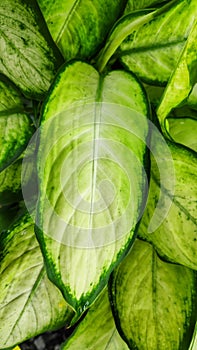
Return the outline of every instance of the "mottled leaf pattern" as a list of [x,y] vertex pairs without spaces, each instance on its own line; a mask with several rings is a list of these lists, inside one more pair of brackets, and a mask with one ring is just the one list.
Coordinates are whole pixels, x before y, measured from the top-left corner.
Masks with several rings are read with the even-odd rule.
[[[196,215],[197,197],[197,160],[196,153],[175,144],[169,143],[168,145],[172,155],[175,172],[175,192],[173,193],[168,190],[168,184],[171,180],[170,178],[166,179],[166,184],[164,181],[160,189],[160,174],[158,170],[156,162],[152,156],[151,161],[151,176],[148,201],[140,226],[139,233],[140,237],[152,243],[155,248],[161,256],[169,260],[189,267],[196,270],[197,268],[197,219]],[[163,216],[162,224],[153,232],[149,232],[149,224],[153,214],[161,192],[162,199],[158,214],[162,217],[168,199],[171,199],[171,206],[167,215]]]
[[108,292],[106,288],[95,302],[90,309],[85,317],[79,325],[75,331],[62,347],[62,350],[85,350],[93,350],[97,349],[102,350],[127,350],[129,349],[127,345],[121,338],[116,328],[115,323],[113,318],[109,301],[108,296]]
[[23,102],[22,98],[20,94],[13,86],[9,81],[5,80],[0,80],[0,171],[1,171],[20,155],[26,146],[34,130],[31,119],[32,118],[28,117],[24,110]]
[[137,240],[134,244],[129,254],[123,261],[115,271],[112,276],[110,286],[113,309],[117,325],[120,331],[124,336],[130,349],[151,350],[169,350],[188,349],[192,336],[195,325],[196,295],[196,272],[182,266],[171,264],[161,260],[156,253],[151,245],[145,242]]
[[1,24],[0,39],[1,54],[0,65],[0,72],[4,74],[16,84],[26,96],[36,99],[42,99],[48,90],[59,65],[63,62],[59,52],[55,46],[51,38],[39,8],[35,0],[5,0],[0,2],[0,20]]
[[41,134],[39,150],[38,167],[40,194],[37,210],[37,234],[48,268],[48,272],[50,277],[62,291],[67,301],[81,314],[94,300],[107,282],[111,271],[124,255],[131,243],[139,216],[145,192],[145,175],[143,167],[143,163],[146,156],[146,141],[148,130],[147,117],[147,103],[144,93],[136,79],[129,73],[122,71],[113,71],[103,77],[90,65],[80,62],[75,62],[62,68],[57,79],[45,104],[41,121]]
[[196,0],[187,1],[187,0],[170,1],[167,5],[168,10],[153,20],[149,23],[144,25],[132,33],[122,44],[119,51],[119,55],[124,66],[135,73],[145,81],[157,84],[163,84],[167,82],[177,64],[178,59],[183,49],[193,23],[197,15],[197,5]]
[[126,0],[82,0],[84,1],[76,0],[66,0],[68,1],[56,0],[52,1],[48,0],[38,0],[38,2],[42,11],[52,36],[58,46],[63,54],[66,60],[69,60],[74,58],[83,59],[94,55],[99,48],[114,23],[124,10],[124,5],[126,4]]
[[65,302],[60,292],[47,278],[43,263],[43,259],[34,232],[34,225],[32,219],[26,214],[12,226],[9,231],[2,233],[0,247],[1,251],[0,258],[0,284],[1,288],[0,299],[0,348],[6,348],[12,346],[47,330],[51,330],[64,325],[68,325],[73,317],[74,313]]

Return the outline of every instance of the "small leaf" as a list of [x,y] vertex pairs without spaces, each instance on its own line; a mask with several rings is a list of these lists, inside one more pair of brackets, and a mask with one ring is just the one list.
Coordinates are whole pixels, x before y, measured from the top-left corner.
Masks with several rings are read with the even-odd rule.
[[[171,178],[167,178],[166,181],[160,184],[160,174],[158,170],[156,162],[152,156],[151,163],[151,175],[148,200],[147,205],[140,224],[139,233],[140,237],[152,243],[159,255],[173,262],[181,264],[196,270],[197,268],[197,221],[196,216],[197,194],[197,160],[196,153],[178,145],[169,142],[168,145],[172,155],[175,172],[175,192],[170,192],[168,185],[171,181]],[[158,215],[162,218],[161,225],[152,232],[150,229],[150,221],[152,217],[161,192],[160,206],[158,209]],[[168,212],[164,215],[165,211],[165,207],[169,199],[171,200],[171,205]]]
[[52,88],[44,107],[41,119],[40,141],[38,159],[38,171],[40,196],[38,202],[37,210],[36,231],[46,263],[49,277],[61,290],[65,298],[79,314],[89,307],[106,284],[112,270],[122,258],[132,243],[136,225],[140,217],[146,190],[146,176],[144,166],[144,162],[146,158],[146,141],[148,134],[148,123],[147,119],[148,107],[144,92],[139,84],[131,74],[123,71],[114,71],[102,76],[90,65],[80,62],[74,62],[63,67]]
[[[166,118],[172,109],[178,106],[187,99],[193,87],[197,80],[197,48],[196,44],[197,38],[197,19],[193,24],[191,29],[187,40],[182,53],[181,54],[176,68],[173,73],[165,90],[162,98],[157,110],[157,114],[162,130],[165,135],[169,137],[168,132],[168,124]],[[197,2],[196,7],[197,9]]]
[[196,136],[197,126],[197,120],[181,117],[183,118],[168,118],[169,132],[169,133],[171,137],[176,142],[184,145],[192,149],[197,152],[197,140]]
[[195,325],[196,305],[196,272],[185,267],[165,262],[159,258],[151,245],[142,241],[136,240],[128,256],[122,262],[112,275],[110,284],[112,305],[117,324],[120,331],[123,335],[130,349],[151,350],[173,350],[188,349],[192,336]]
[[121,338],[116,328],[112,314],[110,304],[108,298],[108,294],[106,288],[88,311],[88,313],[68,340],[62,345],[61,350],[93,350],[97,349],[102,350],[127,350],[129,349],[127,345]]
[[118,0],[114,1],[108,0],[85,0],[81,1],[77,0],[69,0],[65,1],[59,0],[50,1],[46,0],[38,0],[41,9],[49,29],[54,40],[64,56],[66,61],[77,58],[80,59],[88,58],[94,55],[97,51],[114,23],[124,9],[127,0]]
[[73,311],[69,308],[58,289],[48,280],[44,267],[41,253],[34,232],[34,224],[29,216],[25,215],[8,231],[1,234],[0,251],[1,251],[0,260],[0,284],[1,288],[0,299],[0,348],[2,349],[13,346],[23,341],[43,332],[55,329],[64,325],[69,325],[74,315]]
[[196,0],[179,0],[175,1],[171,1],[156,11],[161,13],[149,22],[138,28],[134,29],[130,36],[124,41],[120,47],[118,54],[124,66],[133,72],[143,80],[152,84],[165,84],[169,79],[177,64],[177,62],[187,39],[193,23],[197,15],[197,5]]
[[42,99],[48,90],[59,65],[63,62],[59,52],[53,42],[51,38],[39,8],[35,0],[5,0],[0,2],[0,10],[1,32],[0,41],[1,49],[0,72],[4,74],[16,84],[26,96],[36,99]]
[[26,146],[32,135],[34,130],[31,119],[27,115],[24,110],[22,98],[18,91],[17,91],[9,81],[5,80],[0,80],[0,171],[1,171],[17,158],[22,152]]

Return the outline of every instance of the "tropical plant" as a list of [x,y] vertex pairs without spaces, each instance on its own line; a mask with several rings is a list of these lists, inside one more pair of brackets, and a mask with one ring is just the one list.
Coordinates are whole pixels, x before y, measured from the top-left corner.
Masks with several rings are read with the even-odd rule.
[[197,144],[196,139],[197,115],[197,0],[144,0],[90,1],[4,0],[0,5],[1,34],[0,87],[0,324],[0,349],[17,349],[22,342],[39,334],[64,327],[73,330],[61,349],[100,350],[196,350],[197,292]]

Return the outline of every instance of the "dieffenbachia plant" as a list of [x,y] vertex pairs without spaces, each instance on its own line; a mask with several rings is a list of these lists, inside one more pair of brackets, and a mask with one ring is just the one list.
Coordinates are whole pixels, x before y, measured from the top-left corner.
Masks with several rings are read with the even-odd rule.
[[197,159],[196,155],[197,107],[197,32],[196,28],[197,0],[117,0],[76,0],[32,0],[6,0],[0,3],[1,36],[0,45],[0,228],[0,349],[12,350],[26,340],[46,331],[71,327],[68,340],[60,346],[62,350],[82,349],[93,350],[195,350],[196,339],[197,275]]

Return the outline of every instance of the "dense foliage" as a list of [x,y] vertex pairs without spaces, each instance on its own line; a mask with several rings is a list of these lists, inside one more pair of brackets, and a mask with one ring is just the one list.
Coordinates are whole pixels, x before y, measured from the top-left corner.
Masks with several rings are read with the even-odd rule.
[[0,86],[0,349],[11,349],[33,336],[64,327],[74,329],[61,350],[195,350],[197,339],[196,331],[197,311],[197,191],[197,4],[196,0],[115,0],[30,0],[4,0],[0,4],[1,39]]

